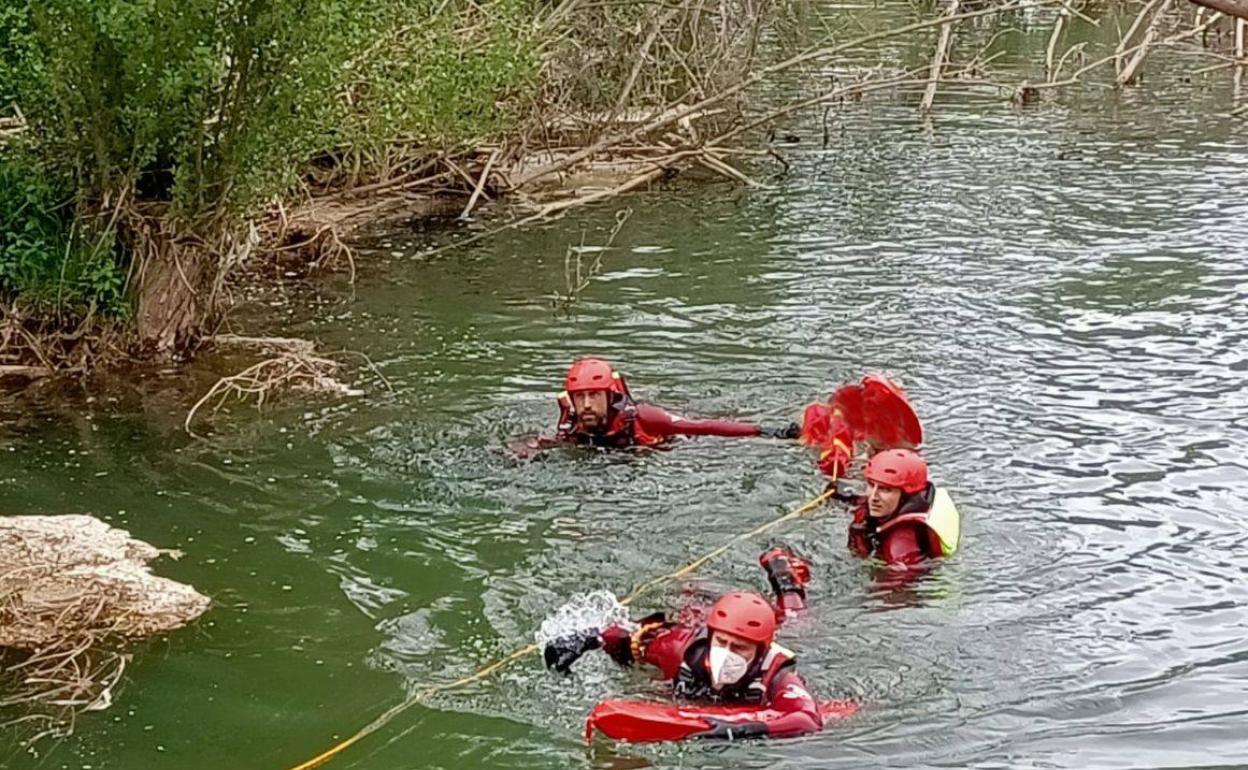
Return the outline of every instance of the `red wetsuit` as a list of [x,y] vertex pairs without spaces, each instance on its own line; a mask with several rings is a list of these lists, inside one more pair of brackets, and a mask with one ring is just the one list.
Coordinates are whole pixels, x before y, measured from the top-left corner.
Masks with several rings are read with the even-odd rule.
[[561,412],[555,442],[619,448],[634,446],[653,446],[661,444],[678,435],[704,435],[734,437],[749,437],[761,435],[761,426],[749,423],[725,420],[689,420],[670,413],[658,406],[635,403],[627,392],[612,394],[609,424],[604,432],[592,432],[584,429],[572,408],[571,400],[565,395],[559,397]]
[[642,620],[640,629],[634,633],[617,625],[602,631],[603,649],[622,665],[642,662],[658,667],[664,678],[671,681],[677,697],[729,704],[758,705],[760,709],[774,710],[780,714],[766,721],[732,725],[732,737],[785,737],[814,732],[822,729],[822,718],[817,704],[802,678],[796,674],[793,653],[773,643],[758,655],[740,682],[718,690],[713,688],[709,670],[710,633],[704,625],[692,626],[666,622],[660,614]]
[[887,564],[908,567],[939,556],[942,552],[939,537],[928,527],[918,522],[900,522],[894,526],[889,526],[889,522],[898,516],[911,513],[922,513],[930,510],[936,487],[929,483],[922,492],[904,498],[897,512],[882,520],[869,517],[866,497],[860,497],[849,531],[848,546],[853,552],[862,557],[875,556]]

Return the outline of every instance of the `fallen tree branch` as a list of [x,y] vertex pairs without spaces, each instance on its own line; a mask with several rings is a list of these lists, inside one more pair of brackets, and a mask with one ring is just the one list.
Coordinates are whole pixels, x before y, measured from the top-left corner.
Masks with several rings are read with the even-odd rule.
[[193,422],[200,409],[214,400],[213,412],[218,411],[232,397],[242,401],[255,396],[257,408],[262,406],[265,400],[280,389],[294,389],[315,393],[333,393],[343,396],[360,396],[363,391],[349,387],[332,376],[341,365],[333,359],[316,356],[302,350],[289,350],[254,364],[236,374],[220,378],[189,410],[184,421],[184,428],[188,434],[198,437],[191,428]]
[[[1115,61],[1122,55],[1129,55],[1139,50],[1144,44],[1139,44],[1120,53],[1116,53],[1093,62],[1082,67],[1064,80],[1051,82],[1032,84],[1022,83],[1020,90],[1030,89],[1035,90],[1063,87],[1077,83],[1083,75],[1100,67]],[[1157,48],[1174,45],[1200,35],[1224,17],[1219,13],[1215,13],[1206,21],[1198,26],[1188,30],[1171,36],[1156,43]]]
[[[1053,27],[1046,50],[1046,79],[1050,81],[1054,80],[1058,71],[1054,66],[1054,58],[1058,41],[1062,33],[1069,14],[1069,6],[1063,5],[1058,14]],[[1061,59],[1064,61],[1065,55]]]
[[443,246],[428,250],[420,254],[424,258],[429,258],[445,252],[481,241],[506,231],[545,220],[571,209],[614,197],[638,188],[657,180],[669,172],[677,161],[700,154],[702,150],[684,150],[661,158],[648,160],[655,167],[615,187],[584,196],[548,204],[534,214],[514,220],[498,227]]
[[[941,26],[937,47],[931,63],[928,82],[920,106],[920,113],[924,115],[930,114],[943,67],[947,58],[954,22],[948,21]],[[960,6],[960,0],[948,0],[945,13],[946,19],[956,16]]]
[[496,161],[501,154],[501,150],[495,149],[490,155],[470,197],[464,209],[460,215],[459,219],[467,219],[483,192],[488,181],[489,175]]
[[[735,128],[709,141],[707,146],[718,152],[724,151],[720,144],[744,133],[770,123],[783,116],[803,109],[839,99],[863,95],[877,91],[902,86],[926,85],[929,81],[928,77],[916,78],[921,70],[911,70],[892,77],[873,80],[867,80],[836,87],[828,91],[802,101],[783,106],[751,122]],[[943,77],[940,82],[947,84],[990,86],[1005,89],[1012,88],[1008,85],[977,79],[969,79],[950,77]]]
[[1115,74],[1122,73],[1122,61],[1126,54],[1126,49],[1145,19],[1156,6],[1160,0],[1148,0],[1136,16],[1127,31],[1121,38],[1115,50]]
[[1117,82],[1120,87],[1132,84],[1136,81],[1141,67],[1148,54],[1150,48],[1158,33],[1163,18],[1172,5],[1173,0],[1163,0],[1155,12],[1135,55],[1123,68],[1118,76]]
[[605,150],[624,143],[640,141],[644,136],[702,111],[736,95],[773,75],[807,63],[834,56],[870,43],[903,35],[916,31],[967,19],[999,14],[1024,7],[1036,8],[1059,4],[1060,0],[1041,0],[1033,4],[1017,0],[999,6],[916,22],[880,32],[867,34],[841,44],[813,48],[766,67],[717,93],[688,105],[666,110],[658,116],[627,131],[606,137],[565,157],[559,161],[533,169],[513,180],[513,189],[521,187],[538,178],[565,170]]
[[718,174],[749,187],[761,189],[774,189],[770,186],[763,184],[753,179],[718,156],[714,149],[708,148],[698,159],[699,163]]
[[311,354],[314,350],[315,345],[311,341],[298,338],[286,337],[259,337],[230,334],[217,334],[210,338],[209,342],[221,346],[229,346],[258,348],[267,351],[285,351]]
[[42,378],[50,375],[54,372],[51,368],[44,366],[10,365],[0,365],[0,379],[11,377],[30,379]]

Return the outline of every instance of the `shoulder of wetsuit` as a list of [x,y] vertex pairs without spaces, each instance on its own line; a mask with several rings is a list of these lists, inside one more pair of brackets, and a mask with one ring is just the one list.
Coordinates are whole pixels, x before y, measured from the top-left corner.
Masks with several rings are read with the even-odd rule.
[[674,422],[678,419],[664,408],[653,404],[645,403],[632,403],[633,412],[637,419],[647,423],[666,422]]
[[710,639],[710,631],[706,628],[701,628],[693,632],[685,649],[684,656],[687,660],[694,660],[700,658],[709,647]]
[[923,491],[916,494],[908,495],[906,499],[898,509],[894,516],[912,513],[923,513],[930,510],[934,499],[936,487],[929,481]]
[[769,678],[767,695],[769,701],[775,693],[792,683],[798,685],[804,690],[809,691],[807,684],[798,672],[796,658],[788,657],[777,665]]
[[611,391],[611,396],[609,404],[609,408],[617,412],[630,414],[636,411],[638,405],[628,393],[615,391]]

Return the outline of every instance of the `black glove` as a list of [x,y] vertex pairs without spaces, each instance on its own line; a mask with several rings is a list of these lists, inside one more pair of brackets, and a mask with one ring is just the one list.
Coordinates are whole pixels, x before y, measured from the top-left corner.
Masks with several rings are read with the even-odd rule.
[[701,717],[711,724],[710,729],[692,734],[690,738],[701,739],[717,739],[736,740],[740,739],[764,737],[769,734],[766,725],[761,722],[731,722],[711,717]]
[[855,503],[862,496],[862,492],[855,483],[842,480],[836,480],[828,484],[825,488],[825,492],[833,492],[833,497],[840,501],[844,502]]
[[779,547],[769,550],[760,557],[760,563],[767,575],[770,584],[778,598],[786,593],[796,593],[804,599],[806,595],[804,586],[809,577],[809,568],[806,563],[787,549]]
[[782,427],[768,428],[763,428],[761,432],[763,436],[771,438],[792,440],[798,438],[801,434],[801,427],[795,422],[791,422],[787,425]]
[[563,674],[569,673],[571,666],[586,652],[598,649],[602,646],[600,631],[593,629],[557,638],[548,643],[543,651],[544,661],[547,668],[552,668]]

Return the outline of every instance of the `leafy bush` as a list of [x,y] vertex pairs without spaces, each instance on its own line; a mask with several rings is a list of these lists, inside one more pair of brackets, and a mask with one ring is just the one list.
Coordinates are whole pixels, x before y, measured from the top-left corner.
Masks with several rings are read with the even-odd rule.
[[92,238],[73,224],[70,196],[56,190],[46,176],[24,161],[0,157],[0,295],[8,299],[20,297],[29,305],[59,312],[69,310],[73,315],[92,306],[115,314],[122,311],[121,295],[126,276],[109,247],[111,238]]
[[[290,192],[315,158],[343,157],[343,150],[381,147],[399,137],[439,146],[495,132],[506,120],[499,104],[534,72],[524,0],[41,0],[0,6],[0,116],[18,106],[30,126],[23,140],[35,162],[5,166],[1,203],[0,291],[115,302],[127,257],[118,244],[155,233],[164,238],[188,236],[211,250],[273,198]],[[85,238],[86,223],[112,220],[112,212],[134,207],[163,221],[126,238],[113,231]]]
[[95,203],[137,186],[145,198],[172,201],[174,214],[187,221],[253,213],[260,203],[291,188],[312,156],[354,143],[382,143],[402,134],[442,141],[498,128],[498,98],[525,78],[531,65],[518,17],[523,7],[515,0],[480,3],[484,33],[464,40],[455,4],[431,0],[116,0],[45,0],[0,12],[0,38],[14,41],[0,57],[0,93],[11,91],[30,122],[41,157],[73,175],[80,202]]

